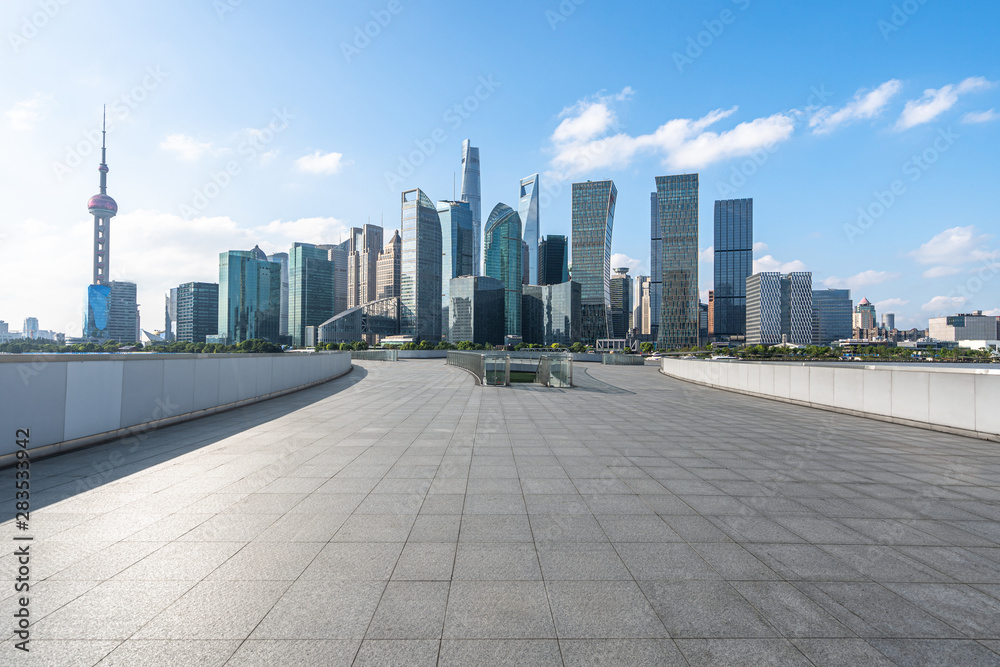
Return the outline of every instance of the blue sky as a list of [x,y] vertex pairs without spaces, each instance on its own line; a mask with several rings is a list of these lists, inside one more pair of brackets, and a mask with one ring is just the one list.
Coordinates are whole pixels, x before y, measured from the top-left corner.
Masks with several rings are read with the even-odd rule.
[[434,200],[450,199],[464,137],[481,148],[484,219],[497,201],[515,206],[519,178],[542,173],[541,234],[570,234],[570,182],[612,177],[619,190],[613,245],[615,263],[645,274],[649,266],[649,197],[657,174],[700,173],[700,285],[710,290],[713,200],[754,197],[757,268],[761,270],[811,270],[815,286],[845,286],[897,315],[898,326],[924,326],[931,315],[1000,308],[996,150],[1000,142],[1000,51],[995,35],[1000,8],[992,2],[850,0],[834,3],[770,3],[755,0],[608,3],[593,0],[487,3],[439,1],[277,3],[260,0],[183,0],[165,3],[11,0],[0,17],[0,141],[7,149],[0,169],[7,205],[0,235],[14,283],[0,298],[0,316],[18,330],[25,316],[38,316],[42,328],[78,334],[91,266],[92,227],[85,201],[97,191],[99,152],[93,144],[103,104],[109,104],[109,192],[121,206],[111,231],[111,275],[138,283],[143,329],[162,328],[164,290],[190,280],[217,281],[217,253],[259,245],[270,253],[294,242],[336,242],[348,227],[383,218],[386,229],[399,227],[399,192],[419,186]]

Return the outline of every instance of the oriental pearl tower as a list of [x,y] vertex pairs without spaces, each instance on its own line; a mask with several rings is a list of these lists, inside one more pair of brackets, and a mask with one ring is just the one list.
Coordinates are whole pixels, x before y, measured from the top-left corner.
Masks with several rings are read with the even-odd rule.
[[99,167],[100,177],[100,192],[89,199],[88,210],[94,217],[94,234],[93,285],[109,285],[109,263],[110,221],[117,213],[118,206],[114,199],[107,195],[107,174],[109,170],[106,160],[106,108],[102,128],[102,160]]

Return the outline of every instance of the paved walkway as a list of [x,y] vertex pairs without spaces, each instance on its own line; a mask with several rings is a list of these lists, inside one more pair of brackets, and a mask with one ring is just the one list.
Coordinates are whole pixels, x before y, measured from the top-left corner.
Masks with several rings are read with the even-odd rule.
[[[691,385],[661,376],[653,368],[576,365],[579,389],[479,388],[465,372],[432,360],[363,364],[344,379],[265,403],[150,433],[140,442],[112,443],[33,464],[32,650],[27,659],[7,641],[0,649],[2,665],[413,665],[1000,664],[1000,453],[996,444],[773,402]],[[11,628],[14,559],[0,556],[4,626]],[[3,501],[12,505],[13,472],[0,472]],[[9,521],[1,528],[9,546],[14,529]]]

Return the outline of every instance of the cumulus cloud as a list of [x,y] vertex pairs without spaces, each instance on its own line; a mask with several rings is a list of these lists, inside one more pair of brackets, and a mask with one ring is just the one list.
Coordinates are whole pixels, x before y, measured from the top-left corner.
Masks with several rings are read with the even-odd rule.
[[550,176],[562,180],[600,169],[618,169],[627,167],[640,152],[659,155],[667,168],[677,170],[701,168],[724,159],[743,156],[786,140],[793,134],[794,120],[791,114],[781,113],[737,124],[729,129],[718,132],[708,129],[737,112],[737,107],[714,110],[697,119],[672,119],[661,125],[653,133],[634,136],[617,130],[618,122],[614,104],[631,98],[632,90],[626,87],[622,92],[612,96],[602,95],[582,100],[562,111],[560,115],[562,119],[550,138],[553,154]]
[[640,268],[644,268],[643,261],[639,259],[634,259],[623,253],[613,253],[611,257],[611,265],[612,269],[617,268],[629,268],[632,276],[644,274],[640,272]]
[[699,263],[709,263],[714,262],[714,246],[709,246],[708,248],[699,251]]
[[5,112],[10,125],[13,129],[21,131],[29,131],[49,114],[52,108],[52,96],[36,92],[32,97],[16,102],[13,107]]
[[926,270],[921,274],[925,278],[936,278],[949,276],[960,272],[962,270],[956,267],[940,266],[936,266]]
[[296,167],[300,172],[318,175],[329,175],[334,174],[340,171],[344,164],[342,153],[333,152],[325,153],[318,150],[313,153],[298,158],[295,162]]
[[192,137],[183,134],[177,133],[169,135],[160,143],[159,147],[164,150],[173,153],[181,159],[191,161],[196,161],[204,155],[212,151],[212,144],[209,142],[200,142]]
[[965,124],[979,124],[991,122],[1000,117],[1000,114],[997,114],[993,108],[988,110],[979,112],[969,112],[963,115],[961,122]]
[[752,248],[753,253],[757,253],[766,252],[769,248],[768,244],[763,242],[754,242]]
[[[995,254],[986,247],[991,236],[984,234],[978,234],[974,224],[962,227],[955,227],[944,230],[922,245],[916,250],[909,253],[919,264],[952,267],[961,266],[968,263],[982,261],[990,258]],[[939,275],[951,275],[946,272]]]
[[953,313],[962,308],[967,302],[966,297],[960,296],[935,296],[921,307],[924,312],[942,314]]
[[784,273],[804,271],[808,270],[805,264],[799,260],[793,260],[789,262],[783,262],[770,255],[766,255],[758,259],[753,259],[753,273],[768,272],[779,272]]
[[892,98],[902,90],[902,82],[896,79],[892,79],[882,84],[875,89],[870,91],[864,89],[857,91],[852,101],[840,109],[835,110],[831,105],[818,110],[809,118],[809,127],[813,129],[813,134],[827,134],[842,126],[850,123],[856,120],[874,118],[880,114]]
[[980,76],[967,78],[958,84],[948,84],[939,89],[927,89],[921,98],[907,102],[901,115],[896,124],[896,129],[903,130],[933,121],[938,116],[952,108],[958,101],[960,96],[969,93],[976,92],[991,88],[995,84]]
[[844,288],[855,290],[874,285],[899,278],[901,274],[884,271],[867,270],[846,278],[840,278],[836,276],[832,276],[827,278],[823,281],[823,285],[828,288]]
[[875,302],[876,310],[880,312],[889,311],[894,308],[899,308],[909,304],[909,301],[901,298],[890,298]]

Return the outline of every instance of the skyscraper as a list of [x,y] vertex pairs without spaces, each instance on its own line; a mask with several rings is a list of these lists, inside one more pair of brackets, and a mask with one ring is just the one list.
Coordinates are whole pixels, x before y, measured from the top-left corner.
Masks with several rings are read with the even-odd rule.
[[333,262],[333,275],[334,315],[342,312],[348,308],[348,285],[349,273],[348,269],[350,249],[352,240],[349,238],[337,244],[317,244],[316,247],[326,251],[328,260]]
[[394,230],[393,235],[376,262],[376,272],[377,276],[376,287],[376,299],[381,299],[400,296],[402,257],[402,243],[398,230]]
[[[177,288],[171,288],[165,296],[165,312],[164,339],[168,341],[177,341]],[[213,335],[218,332],[214,330],[209,334]]]
[[581,339],[584,344],[594,345],[596,340],[610,337],[610,299],[611,245],[617,190],[612,180],[573,183],[572,188],[572,256],[573,267],[572,280],[581,285],[582,318]]
[[581,302],[581,287],[577,282],[568,281],[560,284],[525,286],[522,298],[522,337],[524,343],[539,344],[549,348],[554,344],[566,347],[580,339]]
[[334,277],[335,264],[330,258],[328,251],[312,244],[295,242],[289,250],[289,333],[295,346],[305,346],[305,327],[310,326],[318,326],[336,314],[335,309]]
[[227,344],[237,344],[248,339],[261,339],[278,342],[280,313],[281,264],[269,261],[261,249],[256,246],[252,251],[231,251],[220,253],[218,324],[218,335],[226,337]]
[[280,310],[279,325],[279,336],[284,337],[289,337],[288,319],[289,307],[289,258],[288,253],[280,252],[267,256],[267,260],[281,264]]
[[401,193],[402,217],[401,221],[402,243],[400,333],[437,344],[441,339],[441,308],[442,230],[436,207],[421,190],[415,189]]
[[660,227],[661,251],[661,288],[657,345],[662,348],[677,348],[699,346],[698,236],[698,173],[656,177],[656,199]]
[[888,331],[895,329],[895,313],[883,313],[881,317],[881,321],[882,327]]
[[558,235],[548,235],[539,241],[538,256],[538,271],[536,281],[538,285],[558,284],[569,281],[568,258],[568,248],[566,236]]
[[505,287],[504,324],[505,336],[521,336],[521,301],[523,278],[522,265],[523,251],[521,235],[521,222],[518,214],[508,206],[499,202],[492,211],[487,221],[484,238],[484,252],[486,256],[486,275],[501,281]]
[[648,340],[651,336],[650,327],[650,313],[651,303],[650,294],[651,280],[649,276],[636,276],[633,282],[632,313],[630,328],[636,329],[640,337],[644,340]]
[[775,345],[787,340],[790,344],[803,345],[812,345],[813,319],[811,272],[794,272],[784,275],[777,272],[754,273],[747,278],[746,296],[747,300],[747,324],[746,345]]
[[650,279],[650,317],[648,325],[649,334],[654,342],[658,339],[660,316],[660,306],[662,291],[662,226],[660,222],[660,212],[657,193],[653,191],[650,196],[651,215],[650,220],[651,232],[650,236],[651,240],[650,246],[651,250],[650,263],[651,270]]
[[177,341],[197,343],[204,343],[207,336],[215,336],[218,332],[218,319],[219,285],[215,283],[189,282],[171,290],[177,293]]
[[474,275],[473,259],[474,253],[474,227],[471,208],[468,202],[438,201],[437,210],[441,225],[442,239],[442,333],[444,338],[450,340],[448,333],[449,323],[449,299],[450,281],[457,277]]
[[376,300],[377,270],[377,261],[382,249],[383,241],[383,227],[376,225],[366,224],[359,228],[350,228],[347,264],[347,307],[352,308]]
[[452,279],[449,291],[450,296],[449,313],[449,341],[453,343],[467,341],[477,344],[501,345],[504,341],[504,313],[505,291],[503,282],[487,276],[464,276]]
[[522,237],[527,247],[528,259],[526,271],[528,278],[528,283],[536,284],[538,273],[539,212],[539,204],[538,195],[539,175],[537,173],[520,180],[518,213],[522,223]]
[[753,199],[717,200],[714,206],[714,294],[713,336],[746,336],[746,279],[752,273],[753,219]]
[[813,344],[825,346],[836,340],[848,339],[852,338],[852,324],[853,306],[850,289],[825,289],[812,291],[813,311]]
[[611,306],[612,337],[617,339],[626,338],[628,334],[629,322],[631,311],[632,279],[628,274],[629,269],[625,267],[614,269],[615,274],[611,278],[610,294]]
[[863,298],[854,312],[852,320],[853,328],[866,331],[876,328],[877,316],[875,307],[867,298]]
[[474,269],[474,275],[481,275],[481,255],[483,244],[482,235],[481,212],[480,154],[478,147],[472,147],[470,140],[466,139],[462,144],[462,167],[461,200],[469,203],[472,212],[474,253],[473,259]]

